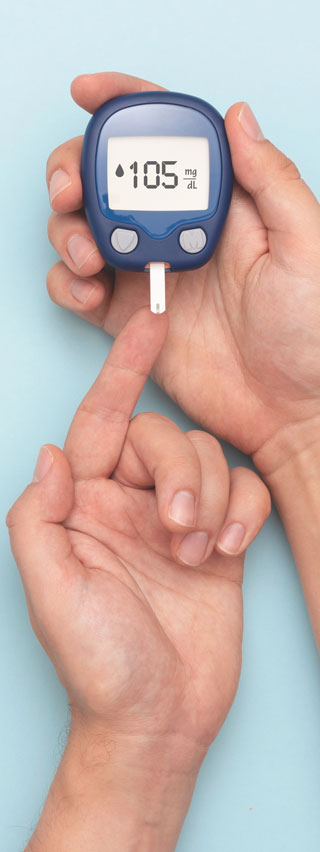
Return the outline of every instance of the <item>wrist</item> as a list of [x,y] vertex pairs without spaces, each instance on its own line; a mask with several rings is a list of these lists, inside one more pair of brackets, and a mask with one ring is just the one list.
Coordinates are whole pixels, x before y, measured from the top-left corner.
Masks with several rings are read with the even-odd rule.
[[[45,846],[47,852],[83,852],[88,849],[92,852],[147,852],[174,852],[180,831],[190,803],[200,765],[205,755],[205,749],[197,748],[176,736],[149,739],[139,734],[116,734],[107,730],[104,724],[85,720],[77,715],[72,719],[68,742],[35,836],[39,837],[39,851]],[[54,822],[54,845],[48,843],[47,826]],[[36,840],[29,850],[38,852]]]
[[157,852],[174,852],[180,831],[190,803],[201,761],[200,756],[190,752],[187,744],[174,738],[151,740],[140,735],[130,736],[110,734],[103,726],[89,724],[78,720],[71,728],[62,771],[62,778],[65,794],[94,809],[94,824],[100,826],[100,836],[104,840],[100,850],[110,849],[110,852]]
[[282,427],[253,454],[253,460],[260,474],[266,481],[270,488],[278,490],[286,481],[286,474],[302,482],[308,480],[309,474],[309,467],[311,459],[317,464],[320,453],[320,415],[306,420],[288,424]]
[[320,540],[320,417],[306,422],[293,424],[282,430],[254,455],[253,459],[269,488],[284,525],[299,574],[316,641],[320,652],[320,566],[319,562]]

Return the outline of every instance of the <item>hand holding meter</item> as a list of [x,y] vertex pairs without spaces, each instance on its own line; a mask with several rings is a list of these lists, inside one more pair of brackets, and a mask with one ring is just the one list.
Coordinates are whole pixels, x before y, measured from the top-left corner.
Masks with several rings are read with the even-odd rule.
[[92,116],[85,133],[82,152],[81,172],[86,216],[99,250],[108,263],[116,268],[146,272],[150,267],[151,309],[155,312],[165,311],[165,272],[193,269],[202,266],[211,258],[223,228],[231,200],[233,177],[229,148],[222,116],[205,101],[188,95],[162,91],[155,91],[116,97],[105,104]]

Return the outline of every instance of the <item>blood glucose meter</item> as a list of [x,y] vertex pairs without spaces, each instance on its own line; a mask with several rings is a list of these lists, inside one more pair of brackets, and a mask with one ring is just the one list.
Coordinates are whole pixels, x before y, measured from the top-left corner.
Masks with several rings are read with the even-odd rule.
[[213,254],[223,228],[231,200],[233,177],[230,153],[222,116],[207,102],[192,96],[164,91],[151,91],[117,97],[104,104],[91,118],[84,136],[81,166],[85,212],[91,230],[101,254],[110,265],[120,269],[149,272],[155,278],[152,310],[164,310],[164,272],[195,269],[206,263]]

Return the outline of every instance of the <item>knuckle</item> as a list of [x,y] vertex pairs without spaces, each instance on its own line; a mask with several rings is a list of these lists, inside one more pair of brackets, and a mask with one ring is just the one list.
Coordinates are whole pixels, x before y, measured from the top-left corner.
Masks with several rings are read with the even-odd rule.
[[300,173],[295,163],[289,158],[283,154],[280,159],[279,164],[279,169],[280,175],[284,175],[286,179],[293,180],[299,180],[301,177]]
[[234,480],[235,484],[239,481],[247,480],[247,485],[250,479],[252,483],[261,482],[260,477],[252,470],[242,465],[238,465],[230,470],[230,476],[232,480]]
[[207,436],[210,437],[207,433],[199,429],[191,429],[193,430],[188,430],[186,434],[190,439],[195,440],[201,440]]
[[51,151],[48,157],[46,165],[46,175],[48,182],[52,174],[59,166],[59,161],[61,161],[63,148],[64,148],[64,144],[62,143]]
[[46,283],[47,291],[50,297],[52,296],[53,278],[54,276],[53,271],[53,267],[51,267],[48,272],[46,278]]
[[265,193],[269,193],[275,186],[283,181],[288,182],[301,180],[301,175],[295,163],[281,151],[278,151],[274,161],[272,161],[269,174],[267,168],[266,168],[263,180],[253,194],[254,199],[257,200],[262,197]]
[[19,500],[18,498],[12,505],[7,513],[5,521],[7,526],[9,530],[16,526],[18,518],[19,513],[19,509],[18,504],[19,504]]
[[214,455],[215,463],[227,467],[227,463],[220,443],[216,438],[207,432],[195,429],[187,432],[186,434],[193,444],[197,447],[205,450],[212,455]]
[[24,530],[29,528],[33,519],[33,511],[32,496],[33,482],[29,483],[21,494],[17,498],[10,508],[6,516],[6,524],[9,530],[13,528],[20,530],[20,535],[24,535]]
[[55,157],[55,150],[53,150],[49,155],[47,159],[46,166],[46,179],[48,184],[51,176],[51,174],[54,170],[53,164]]
[[52,212],[49,217],[48,219],[47,230],[49,240],[52,245],[53,243],[54,235],[55,233],[58,214],[54,212]]
[[54,300],[56,280],[57,280],[58,267],[60,267],[60,261],[51,267],[48,272],[46,278],[46,284],[48,293],[51,299]]
[[64,168],[78,159],[80,154],[83,140],[83,135],[74,137],[62,143],[51,151],[48,157],[46,165],[46,179],[49,181],[54,171],[60,168]]
[[14,523],[14,510],[12,506],[7,513],[5,520],[6,524],[9,530],[13,525]]
[[192,441],[213,447],[217,448],[217,451],[221,451],[221,447],[217,439],[215,438],[207,432],[200,429],[194,429],[187,431],[187,435]]
[[253,470],[244,466],[235,466],[230,471],[230,476],[232,487],[237,493],[242,492],[249,495],[260,493],[261,486],[263,486],[262,480],[259,477]]
[[267,487],[263,481],[254,471],[242,466],[238,466],[230,471],[230,475],[233,488],[238,500],[242,500],[243,504],[255,511],[259,509],[265,520],[269,516],[272,506],[270,493]]
[[264,510],[265,520],[270,515],[272,507],[271,495],[267,487],[264,483],[261,482],[262,488],[262,498]]
[[156,412],[140,412],[133,417],[130,422],[131,428],[137,429],[144,428],[148,426],[159,424],[165,424],[169,426],[174,426],[177,428],[175,424],[171,421],[169,417]]

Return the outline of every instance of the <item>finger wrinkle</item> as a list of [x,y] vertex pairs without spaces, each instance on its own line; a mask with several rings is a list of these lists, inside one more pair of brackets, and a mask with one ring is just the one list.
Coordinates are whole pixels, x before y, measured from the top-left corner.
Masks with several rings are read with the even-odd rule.
[[80,404],[78,411],[89,415],[95,417],[100,420],[105,421],[112,424],[127,423],[129,422],[128,416],[118,409],[115,409],[109,406],[99,406],[91,407],[90,404],[84,402]]
[[117,362],[112,362],[109,355],[108,362],[108,366],[112,366],[112,369],[137,375],[141,377],[149,377],[149,369],[141,369],[135,368],[125,364],[121,364]]

